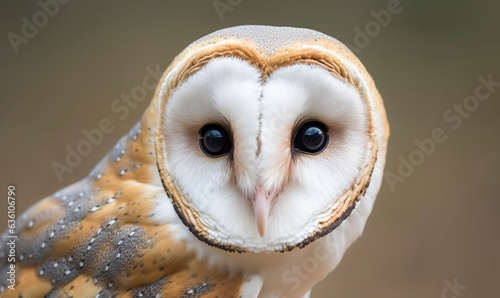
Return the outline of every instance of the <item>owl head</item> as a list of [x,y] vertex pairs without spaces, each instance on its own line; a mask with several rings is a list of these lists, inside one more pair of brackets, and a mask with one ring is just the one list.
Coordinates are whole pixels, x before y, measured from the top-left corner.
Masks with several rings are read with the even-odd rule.
[[334,230],[356,210],[357,205],[375,198],[365,198],[368,187],[376,189],[368,194],[373,197],[380,185],[380,179],[371,187],[373,169],[383,167],[388,133],[388,128],[382,102],[371,78],[357,58],[337,40],[313,30],[282,27],[256,26],[241,26],[218,31],[202,38],[190,45],[175,59],[162,78],[151,107],[147,113],[153,113],[158,122],[154,124],[155,152],[162,184],[181,220],[198,239],[208,244],[228,251],[245,252],[269,252],[290,250],[297,247],[303,247]]

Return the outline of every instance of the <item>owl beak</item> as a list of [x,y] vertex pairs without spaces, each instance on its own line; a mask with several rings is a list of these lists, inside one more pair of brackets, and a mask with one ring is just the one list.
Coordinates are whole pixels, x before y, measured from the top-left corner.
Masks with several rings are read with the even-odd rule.
[[264,237],[267,226],[272,200],[268,192],[261,186],[257,186],[254,196],[252,200],[253,210],[257,225],[258,230],[261,237]]

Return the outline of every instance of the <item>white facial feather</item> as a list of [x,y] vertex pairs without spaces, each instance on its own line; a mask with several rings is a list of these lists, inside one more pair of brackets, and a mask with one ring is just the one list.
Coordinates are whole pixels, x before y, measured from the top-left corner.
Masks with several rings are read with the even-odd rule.
[[[318,120],[330,127],[330,139],[328,147],[321,153],[314,155],[299,153],[295,154],[291,167],[291,179],[274,207],[269,226],[271,234],[287,237],[305,237],[296,231],[309,231],[319,224],[313,220],[317,215],[322,213],[351,186],[360,169],[366,149],[367,141],[365,111],[360,97],[352,87],[332,76],[325,70],[316,66],[302,65],[295,65],[279,69],[272,74],[266,84],[263,99],[262,155],[259,159],[266,170],[263,175],[266,181],[273,181],[280,173],[276,171],[275,161],[291,155],[284,150],[289,148],[297,125],[307,120]],[[276,142],[276,138],[284,138],[281,142]],[[288,147],[276,146],[287,143]],[[297,242],[296,238],[290,238]]]
[[[366,119],[362,101],[355,89],[318,66],[304,65],[294,65],[275,70],[263,84],[258,70],[244,61],[236,58],[219,58],[213,60],[182,84],[172,93],[165,118],[167,166],[190,201],[213,237],[223,242],[245,247],[251,251],[271,251],[295,244],[306,239],[318,224],[318,220],[352,184],[359,172],[366,153]],[[328,147],[321,153],[314,155],[292,152],[292,139],[297,126],[306,120],[315,120],[323,122],[329,127],[330,141]],[[233,155],[214,158],[206,156],[199,148],[199,129],[207,123],[217,123],[229,128],[234,144]],[[274,190],[278,195],[270,215],[268,231],[264,237],[259,237],[249,199],[249,195],[259,182],[264,183],[267,189]]]
[[[227,157],[213,158],[206,156],[200,149],[198,144],[199,136],[198,131],[204,125],[210,123],[220,123],[239,133],[233,136],[235,145],[235,159],[247,159],[250,163],[256,159],[257,145],[250,137],[258,134],[258,125],[247,125],[258,122],[260,89],[260,75],[258,71],[241,60],[234,58],[214,60],[221,63],[210,63],[198,73],[190,78],[173,93],[166,116],[166,150],[171,162],[167,164],[169,171],[176,174],[180,186],[192,200],[196,209],[207,215],[204,219],[207,225],[212,226],[214,232],[221,231],[220,235],[214,237],[231,237],[224,226],[229,222],[240,222],[246,219],[246,224],[254,226],[250,216],[240,217],[239,212],[227,212],[221,222],[221,210],[244,210],[248,208],[247,198],[241,194],[249,191],[257,173],[252,167],[239,167],[239,187],[233,183],[233,167]],[[243,241],[239,236],[236,240]],[[252,214],[249,208],[247,213]]]

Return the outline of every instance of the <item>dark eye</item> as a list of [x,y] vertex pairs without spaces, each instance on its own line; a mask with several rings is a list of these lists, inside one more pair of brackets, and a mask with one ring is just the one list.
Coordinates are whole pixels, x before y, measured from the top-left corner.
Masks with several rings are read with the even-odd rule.
[[199,144],[202,151],[206,154],[211,157],[218,157],[227,153],[232,150],[232,143],[228,133],[222,126],[215,124],[207,124],[201,128],[200,132],[200,136]]
[[327,130],[325,125],[319,122],[315,121],[311,121],[305,123],[300,126],[295,135],[293,143],[293,147],[297,150],[305,153],[314,154],[321,152],[327,146],[329,139],[327,134]]

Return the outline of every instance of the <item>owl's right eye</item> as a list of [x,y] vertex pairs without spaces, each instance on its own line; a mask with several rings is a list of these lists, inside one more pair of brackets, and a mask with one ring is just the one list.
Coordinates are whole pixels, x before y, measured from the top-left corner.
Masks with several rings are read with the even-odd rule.
[[207,124],[200,129],[200,137],[199,144],[202,151],[207,155],[211,157],[218,157],[224,155],[228,153],[232,150],[232,143],[229,134],[226,129],[219,125],[215,124]]
[[314,121],[310,121],[303,124],[298,130],[295,135],[294,140],[294,148],[295,150],[309,154],[315,154],[319,153],[325,149],[328,144],[329,139],[328,138],[326,126],[320,122]]

